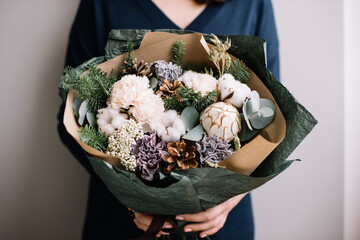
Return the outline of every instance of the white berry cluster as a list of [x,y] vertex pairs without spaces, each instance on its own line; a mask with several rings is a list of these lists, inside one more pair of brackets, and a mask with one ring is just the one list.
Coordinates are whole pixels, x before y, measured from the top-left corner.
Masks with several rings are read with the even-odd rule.
[[124,121],[120,128],[114,131],[112,135],[108,139],[108,146],[106,154],[119,158],[122,165],[126,167],[126,171],[127,170],[135,171],[136,166],[136,162],[135,157],[131,155],[132,145],[136,143],[136,140],[142,138],[143,134],[143,129],[141,125],[137,123],[132,119]]

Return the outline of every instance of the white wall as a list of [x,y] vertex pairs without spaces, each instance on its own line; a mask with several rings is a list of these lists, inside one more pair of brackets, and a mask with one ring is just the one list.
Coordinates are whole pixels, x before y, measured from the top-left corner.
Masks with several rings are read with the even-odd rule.
[[360,220],[360,162],[360,149],[357,139],[360,133],[360,129],[359,120],[360,116],[359,99],[360,79],[359,75],[360,35],[360,30],[359,25],[360,21],[360,17],[359,13],[360,9],[360,1],[356,0],[344,0],[344,40],[345,44],[344,59],[345,83],[345,139],[344,143],[345,149],[345,163],[344,216],[344,240],[356,240],[360,239],[360,230],[359,226]]
[[310,110],[320,122],[314,130],[297,149],[289,159],[301,158],[302,162],[295,162],[288,170],[254,192],[254,204],[257,240],[285,240],[292,239],[337,240],[342,239],[343,231],[343,171],[344,149],[343,142],[344,138],[343,129],[343,91],[344,87],[343,78],[343,16],[341,0],[273,0],[280,41],[281,69],[281,78],[283,83],[306,108]]
[[[0,92],[0,239],[62,239],[80,239],[81,230],[86,206],[87,182],[88,178],[85,172],[61,144],[56,131],[56,116],[60,102],[57,92],[57,84],[63,68],[65,50],[69,30],[79,1],[41,0],[1,0],[0,5],[0,69],[2,86]],[[294,94],[296,98],[312,112],[319,121],[319,125],[315,129],[290,158],[301,158],[302,162],[296,163],[282,174],[253,193],[257,240],[287,239],[342,239],[344,230],[356,228],[354,206],[358,205],[352,194],[355,185],[347,185],[345,202],[346,216],[344,229],[343,224],[344,142],[343,123],[344,104],[343,59],[343,9],[341,0],[273,0],[280,38],[281,52],[282,81]],[[355,164],[353,160],[346,171],[356,177],[356,172],[349,172]],[[347,89],[356,94],[351,86],[357,86],[352,82]],[[347,139],[349,143],[352,137],[347,135]],[[357,239],[349,237],[345,239]]]
[[87,181],[86,173],[60,142],[56,129],[57,122],[56,117],[60,103],[57,86],[63,67],[68,34],[79,1],[33,0],[29,1],[11,0],[1,0],[0,5],[0,71],[1,75],[0,102],[0,239],[9,240],[30,239],[43,240],[53,240],[80,239],[82,224],[86,207]]

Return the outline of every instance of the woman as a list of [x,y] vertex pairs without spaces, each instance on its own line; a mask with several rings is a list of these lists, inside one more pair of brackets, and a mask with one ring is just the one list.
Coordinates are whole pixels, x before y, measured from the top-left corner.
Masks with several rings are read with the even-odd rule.
[[[93,57],[104,55],[104,48],[110,29],[183,29],[206,33],[213,33],[217,35],[252,35],[264,38],[267,42],[268,69],[279,79],[279,65],[278,42],[271,0],[141,0],[82,0],[71,31],[66,60],[66,65],[74,67]],[[119,203],[108,190],[101,180],[94,175],[89,164],[82,151],[71,137],[65,131],[61,121],[59,121],[59,132],[63,141],[91,175],[87,213],[83,233],[83,239],[126,239],[140,235],[142,230],[146,230],[151,221],[151,216],[135,212],[134,222],[127,214],[127,208]],[[211,236],[211,240],[222,239],[254,239],[254,230],[250,194],[237,196],[228,201],[204,212],[177,216],[177,219],[183,219],[194,223],[185,226],[184,231],[200,231],[200,237]],[[165,223],[164,228],[169,227]]]

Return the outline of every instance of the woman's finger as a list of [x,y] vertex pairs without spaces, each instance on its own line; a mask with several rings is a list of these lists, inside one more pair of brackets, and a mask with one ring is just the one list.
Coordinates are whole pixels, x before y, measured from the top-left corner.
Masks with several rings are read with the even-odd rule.
[[184,231],[187,232],[194,232],[203,231],[217,227],[220,223],[222,221],[218,218],[216,218],[209,221],[198,223],[194,223],[188,224],[184,227]]
[[222,220],[218,225],[214,227],[201,232],[200,232],[199,236],[202,238],[206,238],[204,237],[210,236],[216,233],[217,232],[224,226],[226,219]]
[[209,221],[213,219],[219,215],[224,211],[226,210],[221,207],[219,207],[220,205],[202,212],[197,213],[193,214],[188,214],[180,215],[176,216],[176,219],[179,220],[183,220],[193,222],[205,222]]

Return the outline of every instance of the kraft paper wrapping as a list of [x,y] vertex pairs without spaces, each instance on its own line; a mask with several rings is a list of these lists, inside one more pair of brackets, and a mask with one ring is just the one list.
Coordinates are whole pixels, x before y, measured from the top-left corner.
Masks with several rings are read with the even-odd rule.
[[[276,112],[274,120],[265,128],[261,130],[257,136],[230,156],[222,161],[220,165],[224,166],[228,169],[244,175],[250,175],[274,149],[278,146],[285,136],[286,130],[286,123],[281,111],[272,95],[259,78],[250,70],[250,78],[247,84],[252,90],[257,90],[261,98],[265,98],[273,101],[276,106]],[[161,32],[152,32],[146,34],[138,49],[132,52],[133,57],[143,60],[150,63],[159,60],[171,61],[172,57],[171,49],[176,40],[183,40],[186,44],[186,53],[184,57],[184,65],[190,63],[196,65],[205,64],[213,67],[213,63],[209,60],[209,49],[213,46],[207,43],[201,34],[196,33],[180,35],[171,33]],[[75,119],[72,106],[73,100],[76,94],[73,90],[68,93],[64,117],[64,124],[67,130],[76,140],[85,151],[90,155],[103,160],[114,166],[121,168],[120,161],[116,158],[103,153],[83,143],[79,139],[79,132],[80,128]],[[109,73],[113,70],[117,75],[119,70],[119,66],[122,66],[127,57],[127,53],[120,55],[97,66],[104,71]]]

